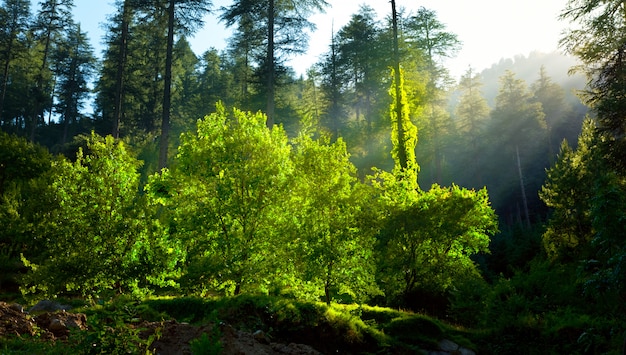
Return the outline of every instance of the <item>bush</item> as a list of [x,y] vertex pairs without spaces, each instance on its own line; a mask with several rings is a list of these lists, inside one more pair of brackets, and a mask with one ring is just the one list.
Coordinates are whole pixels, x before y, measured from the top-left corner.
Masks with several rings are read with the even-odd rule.
[[385,333],[396,340],[406,344],[418,346],[422,348],[437,349],[439,341],[444,338],[444,332],[440,324],[429,318],[415,315],[415,316],[397,318],[384,327]]

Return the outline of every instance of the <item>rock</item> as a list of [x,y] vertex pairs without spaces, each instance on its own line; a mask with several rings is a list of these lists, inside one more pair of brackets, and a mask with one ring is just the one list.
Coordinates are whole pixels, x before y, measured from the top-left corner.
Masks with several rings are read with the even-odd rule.
[[271,347],[275,354],[288,355],[321,355],[323,354],[308,345],[291,343],[287,345],[283,344],[273,343],[272,342]]
[[438,345],[439,345],[439,350],[446,352],[454,352],[459,350],[460,346],[457,344],[449,340],[445,339],[441,341],[440,341]]
[[53,312],[57,311],[64,310],[66,311],[71,309],[72,307],[68,305],[63,305],[57,302],[52,301],[48,300],[42,300],[29,309],[29,313],[42,312]]
[[17,303],[14,303],[10,305],[9,308],[16,311],[16,312],[23,313],[24,311],[24,310],[23,306]]
[[4,336],[13,335],[19,336],[28,334],[29,335],[33,335],[35,334],[33,322],[26,318],[26,314],[15,309],[16,308],[4,302],[0,302],[0,339]]
[[59,319],[54,318],[53,320],[52,318],[48,326],[48,330],[50,330],[53,334],[58,335],[56,334],[61,334],[67,331],[67,328],[63,321]]
[[270,342],[268,338],[267,338],[265,334],[262,330],[258,330],[253,333],[253,335],[254,339],[258,341],[259,343],[264,344],[270,344]]
[[77,328],[83,330],[87,329],[86,315],[79,313],[75,314],[63,312],[59,312],[55,313],[43,313],[35,317],[34,320],[36,322],[37,326],[52,333],[57,338],[66,338],[69,336],[71,328]]
[[447,339],[445,339],[440,341],[438,345],[439,349],[435,351],[429,351],[427,355],[477,355],[474,351],[464,348],[452,341]]

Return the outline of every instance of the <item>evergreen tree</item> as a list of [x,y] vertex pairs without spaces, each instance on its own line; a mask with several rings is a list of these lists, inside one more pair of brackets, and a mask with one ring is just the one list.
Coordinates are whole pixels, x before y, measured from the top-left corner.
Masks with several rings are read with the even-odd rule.
[[545,117],[550,160],[555,155],[554,138],[554,132],[556,127],[557,131],[563,123],[569,110],[565,103],[565,96],[563,88],[552,80],[548,75],[544,66],[542,66],[539,73],[539,77],[535,82],[531,84],[531,89],[535,101],[541,103]]
[[74,25],[68,32],[68,37],[66,41],[58,45],[53,54],[55,65],[53,69],[57,82],[56,94],[58,101],[55,105],[55,110],[60,116],[63,123],[63,133],[60,143],[65,144],[70,138],[70,127],[75,124],[82,118],[80,112],[84,105],[90,91],[88,85],[91,75],[95,72],[96,60],[93,54],[93,51],[86,37],[85,33],[81,32],[80,25]]
[[[381,87],[385,73],[388,69],[390,62],[386,53],[388,49],[382,41],[380,25],[375,20],[376,14],[371,7],[361,6],[358,13],[354,14],[348,24],[341,28],[337,35],[337,52],[339,63],[339,71],[344,82],[345,91],[344,95],[350,93],[350,100],[353,110],[352,114],[356,125],[361,125],[361,118],[365,123],[365,134],[369,134],[375,121],[375,117],[381,113],[375,108],[381,100],[380,93],[384,92]],[[387,95],[383,95],[383,102],[386,102]]]
[[257,0],[239,0],[227,8],[222,8],[221,18],[229,28],[235,24],[241,29],[241,33],[258,33],[262,28],[264,35],[264,50],[265,56],[257,59],[257,64],[260,71],[259,76],[264,84],[263,91],[266,96],[266,111],[268,119],[267,125],[271,129],[275,122],[275,101],[277,68],[284,55],[301,52],[306,49],[306,44],[308,39],[307,30],[315,28],[312,23],[308,21],[308,16],[317,11],[322,11],[327,4],[324,0],[300,0],[296,1],[274,0],[265,1]]
[[26,32],[30,23],[30,1],[26,0],[5,0],[3,5],[0,9],[0,33],[2,33],[0,40],[0,64],[2,69],[2,73],[0,85],[0,125],[4,125],[3,114],[5,105],[4,105],[7,94],[7,87],[11,74],[11,62],[17,57],[20,51],[24,51],[25,47],[22,43],[25,39]]
[[[490,111],[489,107],[480,90],[482,84],[480,80],[480,75],[473,72],[472,68],[469,68],[467,72],[462,76],[459,83],[459,87],[461,94],[460,100],[456,109],[456,127],[458,134],[462,141],[459,146],[458,154],[463,157],[460,161],[471,161],[470,169],[472,173],[470,186],[484,186],[482,175],[481,153],[482,141]],[[466,164],[462,164],[464,170],[469,168]]]
[[425,101],[427,107],[423,113],[426,117],[425,121],[420,128],[422,133],[422,144],[429,147],[432,160],[432,182],[442,183],[443,145],[443,139],[450,131],[452,127],[449,115],[445,107],[445,91],[449,81],[447,71],[438,61],[443,58],[452,57],[458,50],[461,44],[456,35],[446,31],[445,25],[436,18],[436,12],[420,7],[415,15],[410,17],[406,23],[406,36],[410,46],[414,47],[423,53],[425,58],[424,67],[419,69],[428,76]]
[[[533,102],[532,96],[523,80],[516,78],[514,72],[508,71],[500,79],[500,91],[496,99],[496,106],[491,113],[491,119],[488,129],[490,144],[497,148],[491,160],[491,171],[502,171],[502,166],[508,166],[508,174],[501,174],[498,181],[492,181],[487,184],[495,194],[504,199],[502,207],[506,208],[506,213],[511,217],[515,215],[522,216],[527,226],[531,224],[527,190],[534,191],[528,186],[536,186],[537,191],[544,177],[543,172],[547,165],[546,138],[544,114],[540,103]],[[518,194],[511,194],[514,185],[520,186]]]
[[36,76],[36,80],[34,90],[34,105],[30,121],[30,137],[31,141],[35,141],[35,134],[37,126],[43,121],[43,111],[47,110],[51,112],[51,108],[53,103],[52,94],[54,84],[51,71],[50,57],[55,47],[61,42],[64,35],[73,22],[72,11],[74,4],[73,0],[45,0],[40,2],[40,10],[37,15],[33,28],[37,38],[43,46],[41,56],[42,56],[40,66]]
[[[169,146],[171,104],[172,74],[174,39],[174,32],[176,23],[180,24],[182,32],[190,32],[202,23],[202,17],[209,10],[208,7],[213,3],[209,0],[169,0],[167,10],[167,30],[166,53],[164,76],[164,88],[162,108],[161,130],[158,166],[159,170],[167,165]],[[178,5],[179,11],[177,16],[177,7]]]
[[626,122],[623,118],[623,113],[626,108],[626,57],[624,53],[626,46],[626,23],[625,19],[626,5],[624,1],[618,0],[599,1],[591,0],[569,0],[566,7],[561,14],[561,19],[571,21],[577,26],[567,32],[561,41],[561,45],[570,53],[576,55],[583,63],[577,68],[581,70],[588,76],[588,87],[584,96],[585,102],[597,113],[598,129],[608,138],[603,145],[614,165],[620,169],[622,176],[626,170]]

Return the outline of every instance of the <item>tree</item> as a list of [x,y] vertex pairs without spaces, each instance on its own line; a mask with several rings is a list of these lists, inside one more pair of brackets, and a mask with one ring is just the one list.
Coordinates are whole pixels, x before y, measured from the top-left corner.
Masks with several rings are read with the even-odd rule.
[[392,128],[392,140],[393,146],[392,155],[396,164],[397,176],[408,172],[410,181],[413,178],[417,179],[417,169],[415,172],[415,176],[411,176],[414,170],[409,167],[409,163],[414,163],[414,148],[417,141],[417,130],[410,121],[409,111],[406,98],[406,94],[403,90],[403,82],[400,59],[398,31],[398,23],[395,0],[391,0],[392,10],[393,50],[393,83],[390,92],[392,103],[390,113]]
[[185,37],[181,37],[176,43],[174,49],[173,76],[172,81],[173,85],[172,96],[172,107],[171,111],[173,116],[171,122],[175,145],[177,145],[180,133],[194,129],[196,120],[201,117],[207,114],[219,99],[203,102],[198,99],[200,92],[206,90],[210,92],[216,88],[211,87],[201,88],[200,84],[198,67],[200,63],[199,59],[192,50],[189,43]]
[[62,158],[53,164],[46,193],[56,205],[50,205],[42,219],[36,233],[46,234],[45,253],[33,259],[21,258],[30,271],[25,277],[22,289],[24,293],[41,293],[47,297],[79,293],[83,296],[98,297],[120,292],[145,292],[156,285],[164,286],[172,283],[165,280],[173,270],[176,254],[171,242],[146,204],[145,198],[139,195],[139,161],[131,155],[124,144],[116,141],[110,135],[105,138],[92,134],[86,141],[87,150],[79,149],[74,163]]
[[383,198],[387,203],[387,218],[378,240],[380,279],[385,285],[384,291],[388,297],[399,296],[407,296],[418,289],[428,290],[434,293],[444,292],[453,286],[454,280],[460,280],[477,272],[476,266],[470,257],[481,252],[487,252],[491,236],[497,231],[497,219],[494,211],[490,206],[486,189],[477,191],[464,189],[457,186],[445,187],[434,185],[427,191],[408,195],[409,198],[398,200],[393,182],[382,191]]
[[420,189],[417,184],[419,171],[419,166],[415,159],[415,149],[418,139],[418,133],[417,128],[411,121],[409,107],[404,89],[404,82],[402,72],[398,75],[392,69],[392,74],[394,81],[389,92],[391,97],[390,115],[392,128],[391,135],[391,140],[393,145],[391,154],[395,162],[394,175],[400,179],[406,179],[410,189],[416,190]]
[[[165,9],[152,3],[150,7],[143,2],[131,2],[132,13],[128,37],[125,48],[120,48],[122,29],[119,24],[121,14],[118,12],[113,18],[109,28],[109,35],[99,78],[96,87],[97,96],[95,102],[96,110],[103,122],[101,132],[108,133],[119,115],[119,137],[146,137],[150,140],[157,140],[159,119],[162,115],[163,85],[165,62],[167,18],[165,14]],[[123,51],[127,55],[121,78],[119,61]],[[119,79],[123,80],[122,91],[119,91]],[[116,113],[116,107],[122,111]],[[153,153],[158,159],[158,153]]]
[[[358,13],[353,15],[349,23],[339,30],[337,37],[337,53],[339,61],[339,70],[346,86],[353,93],[351,99],[356,123],[358,123],[363,115],[367,134],[371,133],[374,117],[378,113],[375,109],[377,101],[382,101],[377,96],[383,90],[379,90],[382,83],[381,78],[385,76],[390,64],[387,53],[388,49],[382,39],[381,30],[375,19],[376,14],[372,8],[367,6],[361,6]],[[382,94],[386,99],[387,95]]]
[[52,164],[52,157],[46,149],[25,139],[0,131],[0,224],[2,228],[0,232],[0,290],[14,290],[17,283],[16,277],[19,273],[20,263],[19,264],[20,253],[26,253],[29,257],[37,255],[42,252],[42,244],[35,227],[41,220],[39,212],[46,210],[50,205],[43,203],[41,184],[36,183],[40,177],[47,174]]
[[3,121],[4,102],[6,98],[7,85],[9,81],[10,68],[12,60],[17,57],[17,53],[20,49],[19,42],[25,34],[27,29],[30,24],[30,1],[26,0],[5,0],[4,4],[0,10],[0,22],[2,37],[0,41],[0,48],[2,68],[2,80],[0,90],[0,125]]
[[[305,49],[308,38],[306,31],[315,27],[308,20],[308,16],[317,11],[322,11],[328,4],[323,0],[299,0],[295,1],[275,0],[264,1],[258,0],[239,0],[227,8],[222,8],[221,18],[229,28],[236,24],[241,28],[251,25],[264,27],[265,39],[265,56],[259,61],[259,65],[262,69],[261,73],[265,83],[264,91],[267,99],[266,111],[268,120],[267,125],[271,130],[275,121],[275,98],[276,72],[277,64],[281,58],[281,53],[288,54],[301,52]],[[250,28],[243,28],[242,33],[249,33]],[[258,27],[252,31],[258,34]]]
[[624,275],[622,271],[626,261],[626,244],[623,238],[625,232],[624,223],[626,219],[626,185],[623,178],[613,170],[614,166],[608,166],[609,161],[603,153],[605,135],[596,129],[594,121],[587,119],[584,123],[582,132],[579,138],[577,149],[574,151],[564,142],[557,162],[548,170],[548,177],[540,195],[542,199],[553,211],[543,238],[544,246],[549,256],[554,260],[576,263],[581,266],[578,274],[586,296],[596,297],[612,296],[619,305],[624,299]]
[[[543,176],[529,176],[525,171],[541,172],[547,165],[547,161],[544,114],[540,103],[532,102],[532,96],[528,90],[524,81],[516,78],[514,72],[508,71],[500,79],[500,90],[496,99],[496,106],[491,113],[491,120],[488,128],[492,143],[501,148],[492,164],[505,164],[510,167],[509,171],[514,171],[518,174],[510,174],[499,182],[499,186],[492,186],[497,194],[506,195],[504,189],[510,190],[517,183],[520,187],[519,192],[521,197],[523,216],[526,225],[531,226],[528,197],[526,193],[528,178],[532,177],[534,185],[543,180]],[[531,163],[540,164],[540,168],[529,168]],[[520,198],[516,198],[508,203],[515,204]],[[501,165],[493,169],[502,169]]]
[[238,294],[248,287],[258,286],[269,277],[268,265],[273,261],[278,248],[276,240],[282,218],[287,218],[283,211],[282,202],[288,200],[289,188],[293,168],[289,158],[290,148],[283,128],[266,129],[266,116],[260,113],[246,113],[236,109],[229,115],[223,105],[218,104],[216,112],[198,121],[197,131],[183,134],[176,161],[171,170],[164,170],[161,177],[153,177],[149,190],[154,193],[164,195],[162,202],[172,207],[171,228],[175,237],[182,241],[186,249],[184,284],[189,284],[192,289],[224,288],[229,292]]
[[113,120],[113,127],[112,134],[114,138],[120,138],[120,124],[122,116],[125,78],[124,79],[127,61],[127,55],[129,35],[129,28],[132,18],[134,10],[130,0],[125,0],[121,3],[117,1],[118,7],[121,6],[121,10],[118,14],[116,19],[119,24],[119,36],[118,47],[119,45],[117,60],[117,65],[115,77],[115,94]]
[[[473,183],[477,186],[483,186],[480,145],[486,126],[490,111],[489,107],[485,99],[482,95],[480,89],[482,85],[480,81],[480,74],[475,74],[471,68],[462,76],[459,85],[461,96],[456,111],[456,115],[457,129],[463,139],[461,145],[459,154],[466,156],[470,155],[469,159],[472,163],[471,168],[475,176]],[[467,165],[462,168],[467,170]]]
[[580,259],[588,250],[593,234],[592,225],[589,212],[594,190],[593,177],[597,172],[593,168],[598,158],[596,151],[597,138],[594,132],[595,128],[593,120],[587,119],[584,124],[575,152],[566,141],[562,142],[560,152],[556,160],[547,172],[547,178],[540,191],[540,197],[552,211],[547,228],[543,235],[543,242],[544,248],[551,259],[560,259],[566,261],[572,261]]
[[430,146],[433,163],[433,182],[442,183],[443,137],[451,127],[449,116],[444,108],[444,90],[449,81],[447,71],[438,61],[442,58],[454,56],[461,44],[456,35],[446,31],[445,25],[436,18],[436,12],[420,7],[415,15],[410,17],[406,24],[406,35],[409,45],[421,51],[425,57],[425,68],[419,68],[428,76],[425,99],[428,107],[424,113],[427,117],[427,122],[422,129],[422,142]]
[[[169,144],[171,99],[172,77],[173,54],[175,23],[182,25],[181,29],[185,32],[189,32],[202,23],[202,16],[208,12],[208,7],[213,3],[209,0],[168,0],[167,15],[167,37],[164,82],[164,88],[162,109],[161,132],[158,166],[159,170],[163,168],[167,165]],[[178,6],[180,11],[177,17],[176,7]]]
[[64,43],[60,43],[55,49],[53,56],[55,64],[53,70],[58,84],[56,89],[58,100],[55,106],[55,111],[61,115],[64,127],[61,144],[67,143],[69,136],[69,129],[71,125],[76,123],[81,118],[80,113],[80,109],[84,107],[85,102],[90,91],[88,85],[91,75],[95,72],[96,60],[93,54],[93,51],[86,37],[85,33],[81,32],[80,25],[74,25],[68,31],[68,38]]
[[43,121],[43,110],[52,106],[52,85],[51,70],[48,61],[51,54],[55,47],[61,40],[62,35],[72,23],[72,8],[75,6],[73,0],[45,0],[40,2],[41,8],[38,14],[35,22],[33,28],[43,46],[41,64],[37,73],[37,78],[34,89],[35,101],[34,110],[31,117],[30,137],[31,141],[35,141],[35,133],[41,117]]
[[583,64],[577,68],[587,74],[588,87],[584,96],[586,103],[597,113],[598,129],[608,138],[603,145],[614,165],[620,169],[622,174],[626,168],[626,124],[623,115],[626,105],[626,84],[626,57],[624,53],[626,46],[626,25],[625,18],[626,4],[620,0],[597,1],[593,0],[569,0],[560,16],[561,20],[569,20],[580,25],[568,31],[562,39],[560,43],[566,51],[578,57]]
[[346,114],[344,106],[345,102],[344,96],[342,92],[342,87],[344,82],[341,68],[336,37],[333,31],[331,38],[330,52],[325,55],[322,61],[319,65],[322,78],[321,89],[327,98],[327,112],[321,118],[321,125],[331,133],[334,139],[338,138],[340,134],[340,129],[345,119]]
[[547,133],[548,144],[551,160],[554,155],[554,139],[553,137],[555,128],[559,128],[566,116],[568,109],[565,103],[565,96],[563,88],[552,80],[548,75],[544,66],[542,66],[539,73],[539,77],[535,82],[531,84],[531,89],[535,101],[541,103],[545,117]]
[[356,301],[363,301],[367,295],[377,294],[378,290],[374,287],[375,265],[373,258],[374,233],[372,228],[368,228],[367,217],[367,204],[372,203],[365,193],[365,187],[357,183],[356,170],[350,161],[345,144],[340,138],[331,145],[328,138],[314,140],[306,136],[301,136],[296,139],[292,159],[294,163],[295,178],[292,196],[295,200],[294,216],[298,226],[289,232],[298,239],[286,241],[294,253],[290,258],[295,264],[296,271],[300,278],[323,289],[324,299],[327,304],[331,303],[334,294],[346,294]]

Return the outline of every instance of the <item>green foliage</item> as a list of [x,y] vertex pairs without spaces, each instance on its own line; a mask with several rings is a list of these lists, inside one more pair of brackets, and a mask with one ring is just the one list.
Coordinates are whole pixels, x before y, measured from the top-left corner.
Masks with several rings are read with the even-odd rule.
[[190,342],[191,351],[193,355],[217,355],[222,353],[223,349],[222,345],[220,341],[220,332],[216,330],[218,327],[214,327],[212,331],[210,337],[207,333],[203,333],[200,338],[195,339]]
[[35,255],[43,249],[34,236],[34,229],[40,218],[40,213],[46,209],[47,203],[45,196],[42,192],[43,185],[37,180],[51,169],[52,157],[44,147],[28,142],[22,138],[0,131],[0,224],[3,228],[0,228],[0,290],[6,286],[15,287],[17,281],[15,277],[21,265],[19,259],[22,252]]
[[557,160],[547,173],[547,178],[540,192],[541,199],[553,210],[543,240],[544,247],[551,258],[570,258],[584,255],[593,235],[590,213],[590,203],[592,202],[594,179],[596,172],[593,167],[597,165],[598,158],[595,152],[597,152],[596,138],[594,134],[594,122],[588,119],[584,123],[582,132],[579,138],[577,148],[575,152],[564,141]]
[[[407,294],[416,288],[427,289],[433,291],[444,291],[451,287],[455,281],[477,274],[476,266],[469,256],[482,252],[487,252],[490,238],[497,230],[497,223],[495,214],[489,203],[486,189],[478,191],[463,189],[453,185],[447,188],[433,185],[429,191],[420,192],[403,203],[388,204],[388,215],[381,233],[377,247],[380,253],[379,260],[381,271],[379,279],[387,285],[386,296],[402,293]],[[388,195],[389,201],[393,201],[393,195]]]
[[22,292],[27,293],[41,293],[47,296],[53,296],[67,292],[96,297],[104,292],[146,292],[151,285],[164,286],[168,284],[166,278],[172,271],[176,253],[167,243],[162,228],[139,193],[139,175],[136,171],[141,164],[127,150],[123,143],[114,141],[112,137],[103,138],[92,134],[87,143],[88,151],[79,150],[76,161],[56,160],[49,177],[48,193],[56,204],[52,205],[38,227],[37,232],[45,236],[46,253],[33,259],[22,258],[25,265],[31,269],[24,279]]
[[[419,167],[415,159],[415,147],[417,144],[418,136],[417,127],[410,121],[410,110],[406,93],[404,89],[404,76],[402,70],[399,76],[400,80],[398,84],[394,82],[389,92],[391,97],[390,116],[392,130],[391,133],[391,139],[393,147],[391,154],[396,164],[394,170],[394,174],[399,177],[402,173],[402,179],[405,179],[416,184],[419,171]],[[392,77],[396,76],[392,70]],[[400,109],[397,108],[400,104]],[[398,92],[400,96],[398,99]]]
[[229,116],[222,104],[217,104],[217,112],[198,121],[197,132],[183,134],[180,147],[173,168],[151,178],[147,189],[156,201],[171,207],[170,224],[171,232],[182,245],[186,256],[185,265],[184,286],[197,291],[220,288],[227,292],[239,294],[244,286],[258,286],[268,275],[267,265],[275,258],[273,245],[276,240],[280,224],[288,217],[283,211],[281,205],[288,197],[290,178],[293,168],[289,158],[290,150],[285,132],[279,127],[268,131],[265,126],[265,116],[260,113],[247,113],[235,109]]
[[142,305],[144,305],[160,314],[166,315],[167,317],[175,319],[180,322],[197,323],[209,319],[214,309],[214,305],[215,301],[211,299],[206,299],[194,297],[177,297],[169,299],[167,298],[161,299],[161,298],[145,300]]
[[567,51],[579,58],[582,64],[576,68],[586,74],[588,80],[587,84],[588,90],[584,91],[583,99],[597,114],[598,129],[605,138],[604,147],[605,158],[611,161],[612,167],[620,170],[622,175],[626,170],[626,141],[625,137],[626,127],[623,122],[622,113],[626,104],[624,93],[624,78],[622,74],[624,70],[623,44],[625,28],[623,2],[616,0],[601,1],[585,0],[569,0],[561,15],[561,19],[571,21],[573,26],[566,32],[561,40],[561,44]]
[[444,338],[444,332],[441,326],[436,322],[428,317],[418,316],[411,317],[402,317],[394,319],[384,327],[384,332],[398,341],[412,345],[417,345],[423,348],[432,349],[436,349],[439,341]]
[[291,235],[298,235],[297,240],[290,239],[286,241],[291,248],[289,256],[301,278],[318,286],[324,293],[326,302],[331,303],[331,293],[345,293],[353,300],[362,301],[366,295],[376,293],[374,274],[375,265],[373,257],[374,232],[365,222],[368,211],[367,203],[372,203],[367,195],[368,190],[356,180],[356,170],[349,160],[345,144],[341,138],[331,145],[328,141],[310,139],[306,136],[300,136],[295,142],[292,158],[295,170],[294,187],[292,192],[293,216],[296,225],[294,229],[289,231]]
[[626,216],[626,180],[608,162],[603,154],[603,136],[597,133],[593,121],[586,120],[575,152],[564,144],[558,161],[548,172],[548,178],[541,192],[541,198],[554,210],[543,238],[544,244],[551,258],[569,261],[580,261],[579,277],[584,281],[584,293],[600,300],[606,297],[610,299],[619,298],[623,288],[626,248],[623,239]]

